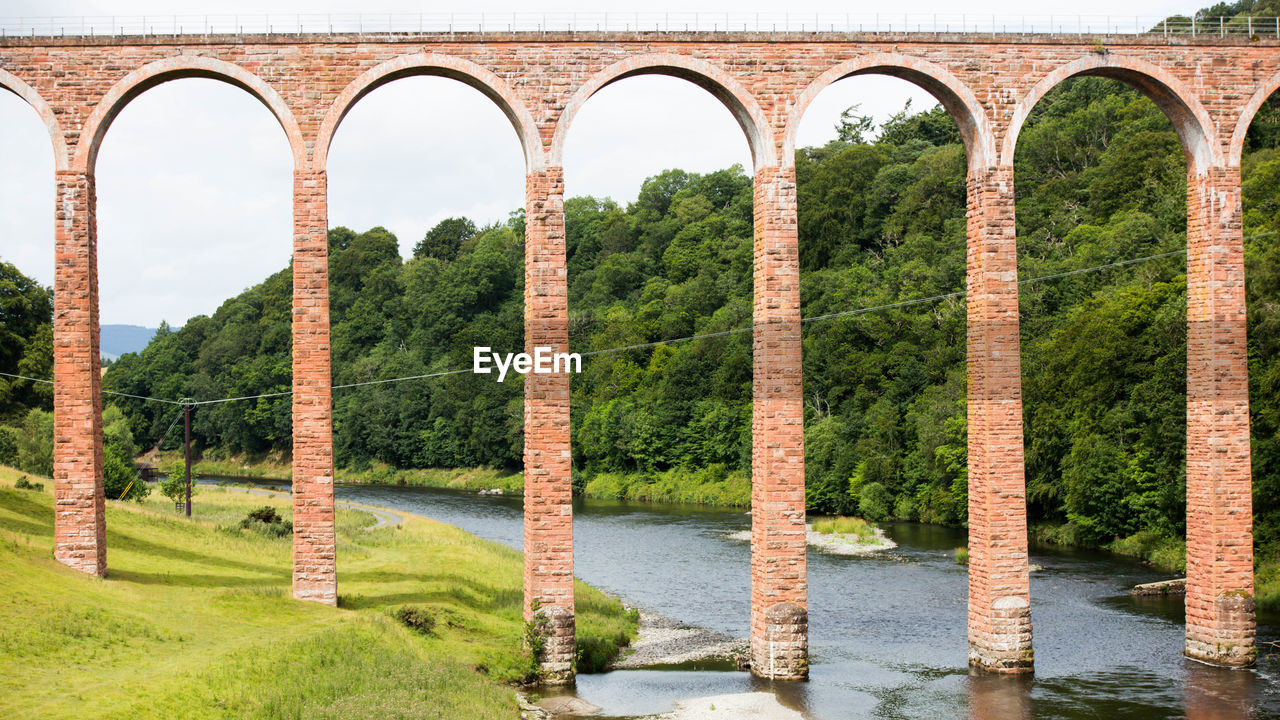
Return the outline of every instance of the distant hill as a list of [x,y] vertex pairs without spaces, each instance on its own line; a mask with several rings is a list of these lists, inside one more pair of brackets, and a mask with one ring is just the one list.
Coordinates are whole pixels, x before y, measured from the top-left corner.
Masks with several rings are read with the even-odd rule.
[[139,352],[143,350],[157,331],[157,329],[133,325],[118,324],[112,325],[101,325],[100,353],[103,358],[113,360],[128,352]]

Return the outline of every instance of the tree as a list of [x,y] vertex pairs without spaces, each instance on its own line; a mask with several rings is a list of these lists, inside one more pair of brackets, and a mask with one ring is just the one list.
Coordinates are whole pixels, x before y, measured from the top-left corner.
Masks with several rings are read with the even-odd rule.
[[31,408],[25,417],[18,441],[18,467],[25,472],[42,477],[52,477],[53,469],[53,438],[54,420],[53,413],[36,408]]
[[427,232],[422,240],[414,247],[413,257],[431,257],[450,262],[456,258],[462,245],[476,236],[477,228],[471,220],[464,217],[448,218],[440,222]]
[[[52,292],[21,272],[11,263],[0,261],[0,372],[44,379],[51,377],[52,361]],[[0,376],[0,421],[8,420],[17,421],[30,407],[51,408],[52,395],[47,386],[21,379]]]
[[150,489],[146,483],[142,482],[130,456],[124,453],[118,446],[108,445],[104,449],[103,482],[105,498],[115,500],[135,500],[139,501],[149,495]]
[[859,103],[845,109],[841,114],[839,122],[835,126],[837,133],[837,139],[841,142],[856,144],[866,144],[870,140],[869,136],[874,126],[874,118],[869,115],[858,115]]
[[[174,502],[184,501],[186,497],[187,487],[184,462],[175,461],[165,470],[166,478],[159,483],[160,490],[162,495]],[[197,486],[196,481],[198,476],[194,469],[191,474],[190,492],[192,497],[196,496]]]

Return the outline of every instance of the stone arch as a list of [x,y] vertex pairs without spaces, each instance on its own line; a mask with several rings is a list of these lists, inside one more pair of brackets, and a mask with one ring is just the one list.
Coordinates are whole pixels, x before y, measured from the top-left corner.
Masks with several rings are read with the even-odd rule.
[[83,172],[90,172],[94,169],[99,148],[109,126],[128,103],[149,89],[171,80],[194,77],[218,80],[244,89],[265,105],[282,126],[289,143],[295,170],[305,168],[305,149],[301,131],[291,110],[280,95],[260,77],[237,65],[205,56],[179,55],[150,63],[134,71],[116,83],[94,108],[86,122],[75,154],[74,169]]
[[784,162],[790,163],[794,156],[796,138],[803,115],[812,101],[826,88],[839,80],[856,75],[887,75],[909,81],[934,95],[957,123],[965,145],[969,168],[988,167],[996,161],[995,145],[987,113],[971,89],[945,67],[919,58],[894,53],[882,52],[848,60],[825,71],[804,88],[793,100],[789,111],[782,151]]
[[708,91],[729,109],[744,131],[752,153],[755,169],[777,165],[776,150],[766,117],[752,94],[740,81],[724,70],[704,60],[674,53],[650,53],[631,57],[613,64],[596,73],[577,89],[566,104],[556,125],[551,143],[550,164],[558,166],[563,165],[563,154],[568,131],[577,113],[589,98],[608,85],[629,77],[650,74],[666,75],[686,80]]
[[346,86],[330,108],[322,122],[313,156],[313,168],[322,170],[327,164],[327,154],[337,128],[350,110],[360,99],[379,87],[400,78],[423,75],[445,77],[459,81],[479,91],[494,102],[512,123],[524,151],[527,172],[540,171],[544,166],[544,153],[532,115],[523,100],[497,75],[474,62],[446,55],[421,53],[401,56],[380,64],[366,71]]
[[1226,160],[1227,165],[1233,167],[1239,167],[1242,159],[1243,149],[1248,131],[1257,113],[1265,102],[1280,88],[1280,73],[1276,73],[1262,83],[1259,89],[1249,100],[1239,113],[1230,143]]
[[1019,133],[1034,106],[1052,89],[1073,76],[1096,76],[1117,79],[1137,88],[1153,101],[1170,119],[1182,142],[1189,168],[1199,175],[1209,167],[1223,164],[1222,151],[1213,132],[1214,126],[1208,114],[1190,89],[1165,69],[1143,60],[1106,52],[1092,53],[1058,68],[1038,81],[1014,108],[1000,154],[1001,165],[1012,166]]
[[19,78],[0,68],[0,89],[8,90],[22,99],[35,110],[47,128],[51,141],[55,158],[55,171],[64,171],[69,169],[69,155],[64,134],[60,124],[52,108],[36,90]]

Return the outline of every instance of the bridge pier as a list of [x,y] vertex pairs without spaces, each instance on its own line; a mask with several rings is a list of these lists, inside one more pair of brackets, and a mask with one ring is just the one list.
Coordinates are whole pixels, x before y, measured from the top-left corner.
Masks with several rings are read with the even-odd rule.
[[292,401],[293,446],[292,468],[293,532],[293,598],[336,606],[336,535],[333,484],[332,409],[327,221],[327,178],[324,169],[313,171],[295,170],[293,192],[294,205],[292,355],[293,396]]
[[970,666],[999,673],[1030,673],[1033,669],[1024,467],[1016,239],[1015,230],[1013,168],[1007,166],[970,169],[968,182],[967,282],[969,527],[969,579],[968,630]]
[[1186,656],[1213,665],[1248,666],[1256,661],[1249,407],[1240,167],[1214,167],[1198,172],[1192,167],[1188,180],[1187,296],[1188,300],[1187,453],[1187,519]]
[[[575,624],[570,426],[570,374],[525,374],[524,429],[524,617],[528,628],[541,637],[541,669],[546,683],[572,683],[575,671]],[[526,179],[525,286],[525,341],[527,353],[538,346],[551,347],[557,352],[568,352],[568,316],[563,169],[557,166],[529,172]]]
[[53,472],[55,499],[55,558],[63,564],[100,578],[107,575],[104,511],[102,413],[100,371],[95,179],[92,173],[59,170],[56,174],[54,315],[53,324],[54,382],[54,427]]
[[750,658],[752,673],[765,678],[799,679],[808,677],[808,633],[801,327],[796,181],[793,167],[765,167],[756,172],[754,190],[754,252],[752,505]]

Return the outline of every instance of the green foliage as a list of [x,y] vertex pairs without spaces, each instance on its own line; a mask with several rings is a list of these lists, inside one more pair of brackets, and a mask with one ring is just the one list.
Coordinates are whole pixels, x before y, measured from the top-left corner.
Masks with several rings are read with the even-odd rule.
[[429,609],[419,606],[402,606],[395,611],[394,616],[402,624],[420,634],[431,635],[436,625],[436,619]]
[[869,482],[861,486],[859,492],[859,511],[864,519],[874,522],[886,520],[891,516],[891,506],[892,498],[887,489],[880,482]]
[[456,258],[463,244],[475,237],[477,233],[476,225],[468,218],[461,217],[457,218],[447,218],[428,231],[424,237],[414,248],[414,258],[429,257],[444,261],[451,261]]
[[535,597],[530,604],[530,618],[524,621],[523,630],[524,647],[528,649],[531,663],[530,676],[537,677],[541,671],[540,666],[546,649],[547,639],[551,627],[549,618],[543,613],[539,612],[543,602]]
[[620,634],[613,637],[596,636],[577,638],[575,650],[575,668],[577,672],[586,674],[603,672],[608,669],[609,664],[630,641],[626,634]]
[[0,426],[0,465],[15,466],[18,464],[18,459],[19,445],[21,438],[21,431],[17,428],[5,426]]
[[813,530],[818,533],[827,534],[853,535],[859,538],[869,538],[875,536],[875,528],[863,518],[841,516],[840,517],[817,519],[812,524]]
[[104,445],[103,485],[105,497],[114,500],[141,500],[151,493],[147,483],[141,481],[139,474],[130,456],[117,445]]
[[874,117],[867,115],[857,115],[860,105],[856,104],[843,110],[836,126],[837,140],[841,142],[856,144],[864,144],[868,142],[874,123]]
[[[277,512],[274,506],[265,505],[249,512],[244,519],[238,524],[241,529],[251,530],[269,537],[280,538],[291,537],[293,530],[292,522],[281,517]],[[181,488],[185,493],[185,485]],[[176,502],[178,498],[171,498]]]
[[17,438],[17,451],[18,467],[25,472],[44,477],[52,477],[53,461],[53,428],[54,422],[53,413],[32,407],[26,414],[20,434]]
[[123,457],[131,458],[138,453],[131,428],[123,412],[116,405],[109,405],[104,410],[102,416],[104,446],[114,446]]
[[1165,571],[1176,573],[1186,573],[1186,542],[1184,538],[1157,530],[1144,530],[1124,538],[1117,539],[1106,546],[1108,550],[1121,554],[1138,557]]
[[967,566],[969,562],[969,550],[966,546],[961,548],[955,548],[954,554],[955,562],[958,564]]
[[23,475],[15,481],[14,488],[20,490],[24,490],[43,491],[44,486],[43,483],[35,482],[31,482],[27,476]]
[[[165,470],[166,477],[159,484],[161,494],[173,502],[186,501],[187,483],[185,469],[185,463],[181,461],[174,461]],[[198,474],[193,467],[191,472],[190,493],[193,498],[197,492],[197,481]]]
[[[50,378],[52,370],[52,291],[20,272],[13,264],[0,260],[0,372],[36,378]],[[52,404],[51,385],[16,378],[0,376],[0,421],[18,421],[31,408],[51,409]]]

